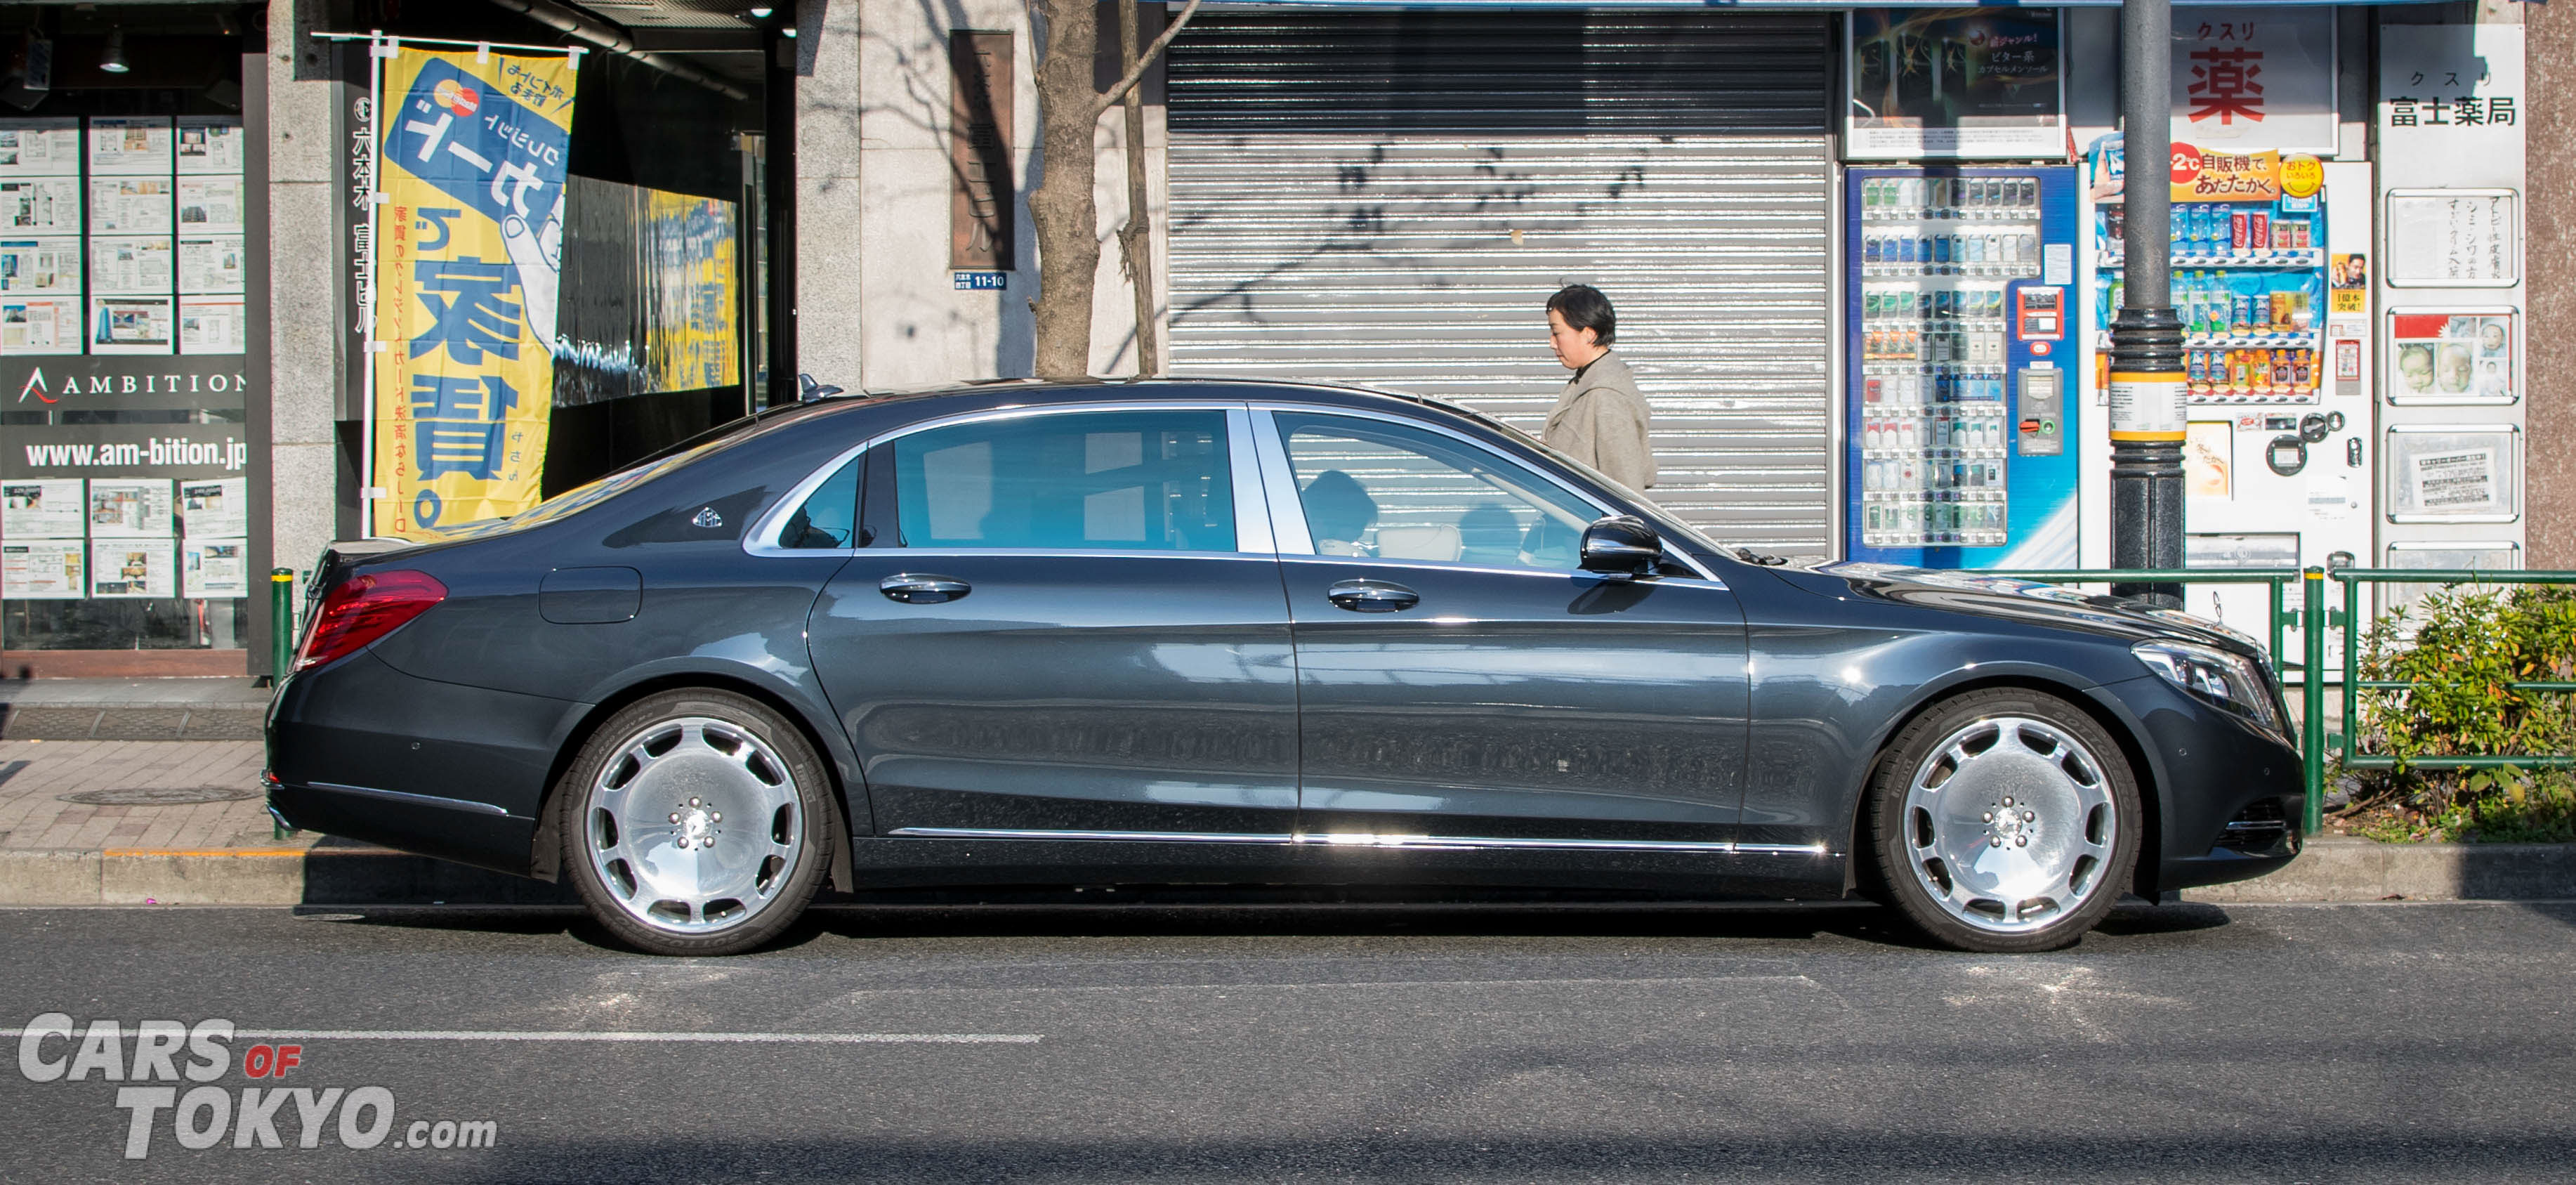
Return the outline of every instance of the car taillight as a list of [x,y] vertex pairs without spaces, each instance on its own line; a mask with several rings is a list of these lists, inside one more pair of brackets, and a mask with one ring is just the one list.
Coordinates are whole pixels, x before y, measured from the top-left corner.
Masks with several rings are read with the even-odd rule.
[[334,661],[378,640],[445,599],[447,587],[426,573],[408,569],[361,574],[337,585],[325,595],[294,660],[292,670],[298,672]]

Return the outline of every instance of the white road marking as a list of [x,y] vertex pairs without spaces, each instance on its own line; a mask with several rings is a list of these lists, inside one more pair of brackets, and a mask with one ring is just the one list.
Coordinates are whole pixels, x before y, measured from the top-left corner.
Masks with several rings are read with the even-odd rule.
[[[233,1034],[234,1040],[281,1041],[430,1041],[790,1044],[1036,1044],[1043,1038],[1040,1034],[965,1033],[822,1033],[583,1031],[421,1030],[239,1030]],[[19,1037],[23,1029],[0,1029],[0,1037]]]

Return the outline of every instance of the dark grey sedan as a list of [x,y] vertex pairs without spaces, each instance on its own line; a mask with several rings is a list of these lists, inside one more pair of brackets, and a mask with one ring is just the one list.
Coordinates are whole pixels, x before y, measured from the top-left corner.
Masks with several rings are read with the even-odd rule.
[[2300,779],[2276,679],[2256,647],[2212,624],[2045,585],[1861,565],[1801,566],[1712,543],[1642,499],[1491,419],[1437,401],[1307,384],[1157,381],[975,384],[927,394],[819,400],[743,420],[468,539],[325,561],[307,634],[269,717],[270,804],[287,823],[540,878],[569,878],[606,927],[649,952],[714,955],[756,947],[794,919],[820,887],[1116,883],[1502,885],[1776,899],[1875,896],[1938,942],[1979,951],[2033,951],[2074,943],[2118,900],[2260,875],[2296,853]]

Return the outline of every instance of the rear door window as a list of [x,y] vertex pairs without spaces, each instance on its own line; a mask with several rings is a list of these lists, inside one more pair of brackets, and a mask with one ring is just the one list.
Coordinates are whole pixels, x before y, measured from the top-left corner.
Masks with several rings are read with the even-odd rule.
[[902,547],[959,548],[1232,552],[1237,546],[1225,412],[1214,410],[1139,410],[1051,414],[952,425],[903,436],[891,444]]

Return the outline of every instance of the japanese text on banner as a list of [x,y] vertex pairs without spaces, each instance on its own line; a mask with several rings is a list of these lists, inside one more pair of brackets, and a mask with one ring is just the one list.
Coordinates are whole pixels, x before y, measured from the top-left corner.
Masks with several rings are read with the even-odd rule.
[[385,62],[382,186],[387,198],[379,216],[376,311],[375,465],[386,496],[375,503],[375,530],[385,535],[424,538],[519,513],[538,502],[552,400],[552,354],[561,252],[561,205],[575,81],[574,64],[567,58],[431,52],[405,48]]

